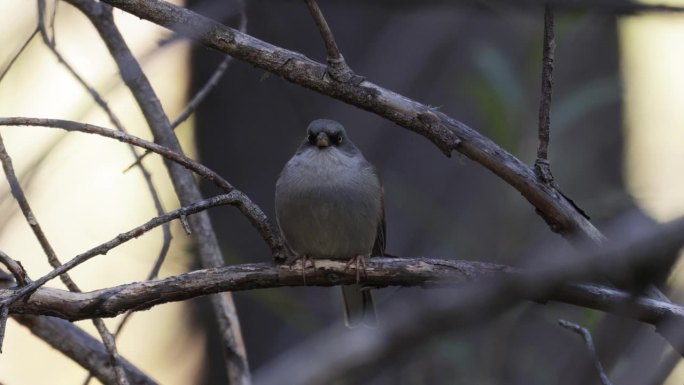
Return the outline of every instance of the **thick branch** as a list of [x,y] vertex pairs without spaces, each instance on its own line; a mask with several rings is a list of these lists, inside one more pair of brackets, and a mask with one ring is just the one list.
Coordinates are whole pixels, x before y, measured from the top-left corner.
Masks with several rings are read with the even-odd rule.
[[489,169],[517,189],[540,213],[553,230],[564,235],[590,239],[598,244],[604,240],[603,235],[589,222],[555,189],[546,185],[535,174],[531,168],[476,131],[459,121],[420,103],[367,81],[358,84],[335,82],[325,78],[326,66],[310,59],[301,54],[281,48],[247,35],[183,8],[158,0],[104,0],[109,4],[142,18],[197,39],[207,46],[229,54],[239,59],[282,77],[287,80],[377,114],[428,138],[448,156],[455,149]]
[[[104,384],[116,383],[116,376],[110,364],[109,355],[103,345],[87,333],[70,322],[58,318],[26,315],[14,315],[14,319],[26,327],[34,334],[90,372]],[[125,372],[127,377],[132,385],[153,385],[157,383],[122,357],[119,362]]]
[[[185,300],[199,296],[226,291],[238,291],[290,286],[304,286],[299,266],[277,265],[259,263],[200,270],[158,280],[133,283],[85,293],[75,293],[49,288],[38,289],[27,302],[17,301],[10,307],[11,313],[49,315],[74,321],[93,317],[113,317],[128,310],[144,310],[163,303]],[[368,260],[367,275],[361,279],[364,285],[375,287],[396,286],[451,287],[495,278],[500,280],[515,279],[524,276],[526,271],[503,265],[470,261],[448,260],[421,258],[412,259],[396,258],[373,258]],[[630,300],[631,295],[619,290],[591,284],[567,284],[543,298],[532,292],[528,298],[534,300],[553,300],[619,314],[653,324],[667,316],[672,316],[684,319],[684,307],[650,299],[639,299],[633,308],[628,311],[623,305]],[[356,273],[345,268],[345,262],[333,261],[317,261],[315,271],[307,269],[306,286],[334,286],[356,282]],[[0,291],[0,298],[13,290]]]

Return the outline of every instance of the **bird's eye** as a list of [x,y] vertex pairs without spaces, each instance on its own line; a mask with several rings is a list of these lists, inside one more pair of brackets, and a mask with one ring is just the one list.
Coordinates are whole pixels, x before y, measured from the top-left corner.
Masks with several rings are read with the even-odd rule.
[[316,144],[317,136],[312,133],[310,133],[307,138],[308,142],[311,144]]
[[343,139],[341,135],[340,134],[336,134],[332,136],[331,139],[333,143],[333,144],[337,145],[341,144]]

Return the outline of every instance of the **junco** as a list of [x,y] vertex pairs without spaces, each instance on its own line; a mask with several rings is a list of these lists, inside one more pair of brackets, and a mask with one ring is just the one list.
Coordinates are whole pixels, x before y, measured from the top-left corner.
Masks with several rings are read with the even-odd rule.
[[[385,229],[383,195],[383,187],[375,169],[348,138],[342,124],[331,120],[319,119],[309,123],[306,137],[295,154],[287,163],[282,171],[276,184],[275,199],[277,222],[284,237],[292,251],[301,258],[304,267],[307,259],[348,259],[350,264],[355,263],[358,275],[359,267],[365,268],[364,257],[371,255],[384,255],[385,245]],[[376,326],[377,320],[370,291],[362,289],[360,285],[350,285],[342,287],[345,306],[345,319],[347,326],[354,327],[359,325]]]

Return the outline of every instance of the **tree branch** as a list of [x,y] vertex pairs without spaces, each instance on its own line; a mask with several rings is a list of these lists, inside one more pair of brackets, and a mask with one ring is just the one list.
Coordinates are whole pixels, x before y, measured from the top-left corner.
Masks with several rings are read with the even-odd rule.
[[275,46],[225,26],[217,22],[185,9],[160,0],[104,0],[108,3],[127,12],[198,40],[205,45],[226,53],[279,76],[287,80],[379,115],[429,139],[448,156],[455,149],[489,169],[519,191],[537,210],[553,230],[567,237],[586,238],[600,244],[605,238],[579,211],[554,188],[545,185],[532,169],[490,140],[466,125],[432,108],[367,81],[358,84],[335,82],[325,77],[326,66],[312,60],[301,54]]
[[543,49],[542,67],[541,84],[541,95],[539,109],[538,133],[539,141],[536,160],[534,166],[535,172],[540,179],[549,185],[554,186],[553,175],[552,175],[548,158],[548,154],[550,123],[550,113],[552,96],[555,42],[554,31],[554,13],[552,5],[546,4],[544,11],[544,26]]
[[584,341],[592,361],[600,377],[602,385],[613,385],[606,373],[600,361],[590,333],[587,329],[577,324],[564,320],[559,320],[558,325],[580,336]]
[[[145,310],[160,304],[185,300],[199,296],[226,291],[239,291],[291,286],[333,286],[356,283],[356,274],[346,269],[345,262],[326,260],[318,260],[315,270],[306,270],[306,285],[302,279],[300,266],[276,265],[263,263],[238,265],[199,270],[162,279],[132,283],[84,293],[73,293],[51,288],[40,288],[26,301],[18,301],[10,306],[11,313],[55,316],[72,321],[96,317],[113,317],[128,310]],[[462,285],[514,280],[519,284],[523,280],[546,279],[537,277],[538,273],[503,265],[471,261],[449,260],[422,258],[394,258],[374,257],[368,260],[367,275],[361,278],[362,284],[369,287],[404,286],[416,286],[430,288],[464,287]],[[633,307],[625,308],[624,304],[633,299],[630,293],[594,284],[579,283],[562,285],[543,296],[531,291],[522,297],[537,301],[552,300],[618,314],[651,324],[656,324],[668,316],[684,319],[684,307],[646,298],[639,298]],[[11,295],[16,289],[0,291],[0,298]]]
[[[0,161],[3,167],[7,181],[10,186],[12,194],[19,205],[22,212],[27,222],[47,257],[49,264],[54,268],[58,268],[62,264],[42,229],[37,218],[30,207],[29,203],[17,178],[13,167],[11,158],[6,149],[1,134],[0,137]],[[130,385],[125,372],[119,362],[121,358],[116,347],[115,339],[102,320],[94,317],[92,321],[101,337],[104,344],[109,354],[110,362],[114,369],[116,376],[116,383],[120,385]],[[81,290],[66,272],[60,274],[60,278],[67,288],[73,292],[80,292]],[[1,312],[0,317],[3,332],[0,336],[0,351],[2,346],[2,338],[4,335],[4,320],[6,320],[7,314],[5,304],[0,308]]]
[[203,200],[192,205],[183,207],[152,219],[145,223],[133,229],[119,235],[111,240],[78,255],[65,263],[54,269],[42,277],[16,290],[12,295],[8,297],[0,295],[0,303],[6,304],[10,304],[18,302],[17,300],[32,293],[47,282],[63,273],[72,269],[82,263],[98,255],[104,255],[110,250],[130,240],[140,236],[154,228],[172,220],[198,213],[212,207],[221,205],[234,204],[236,200],[240,199],[239,194],[234,191],[230,193]]
[[[131,92],[142,112],[156,142],[168,147],[179,153],[183,151],[159,100],[141,67],[131,52],[114,22],[112,8],[107,4],[85,0],[67,0],[73,5],[83,12],[91,21],[105,43],[120,72],[122,79]],[[212,297],[211,301],[221,337],[227,373],[230,382],[235,385],[247,385],[251,384],[249,369],[236,310],[231,295],[226,293]],[[188,220],[196,242],[199,258],[203,267],[216,267],[224,265],[224,259],[208,215],[202,212]],[[177,195],[182,205],[187,205],[202,200],[202,195],[191,173],[179,164],[167,161],[166,165]]]
[[[116,383],[116,377],[109,360],[109,356],[103,344],[70,322],[58,318],[26,315],[14,315],[13,319],[29,329],[34,334],[90,372],[104,384]],[[158,383],[126,360],[122,358],[120,363],[132,385],[154,385]]]
[[[26,272],[20,262],[16,261],[11,258],[4,252],[0,251],[0,263],[2,263],[12,275],[17,284],[21,287],[26,285],[30,280]],[[4,285],[0,283],[0,287],[4,287]],[[0,343],[2,340],[0,338]]]
[[[210,77],[196,94],[192,98],[187,104],[183,111],[179,115],[171,124],[172,129],[176,129],[177,127],[191,116],[206,97],[219,83],[223,75],[228,68],[233,59],[230,55],[225,55],[224,58],[214,71]],[[242,7],[238,29],[239,31],[244,33],[246,30],[247,22],[246,11],[243,3]],[[147,151],[137,158],[136,161],[123,171],[127,171],[139,164],[151,152]]]
[[318,5],[315,0],[305,0],[308,9],[318,28],[326,48],[328,68],[326,73],[335,81],[344,82],[354,81],[356,83],[360,83],[364,78],[356,77],[345,61],[338,47],[333,34]]
[[39,31],[37,27],[29,36],[22,45],[17,52],[9,61],[0,72],[0,83],[12,67],[16,61],[26,48],[34,37],[38,34]]
[[65,120],[16,117],[0,117],[0,126],[35,126],[57,128],[73,132],[79,132],[94,134],[113,139],[152,151],[196,173],[225,191],[233,194],[236,199],[232,202],[257,230],[264,240],[269,246],[274,256],[281,260],[286,259],[287,253],[283,240],[273,229],[267,217],[259,207],[255,204],[243,193],[236,189],[227,181],[215,172],[202,164],[191,159],[166,147],[142,139],[127,133],[89,124]]
[[[567,255],[557,255],[553,263],[543,263],[518,274],[498,275],[471,285],[460,286],[457,290],[425,293],[414,301],[397,304],[386,310],[384,318],[388,320],[380,329],[350,331],[332,327],[298,346],[285,352],[274,363],[264,366],[255,376],[256,382],[263,385],[309,385],[339,382],[356,383],[365,374],[375,373],[389,361],[398,362],[443,334],[464,330],[495,318],[519,302],[520,297],[541,300],[558,298],[574,290],[567,282],[605,276],[617,282],[624,282],[638,277],[643,270],[652,264],[667,264],[684,243],[684,219],[679,219],[643,234],[637,239],[619,239],[620,243],[611,243],[585,255],[573,251]],[[618,292],[617,299],[609,311],[656,325],[656,329],[680,354],[684,356],[684,340],[681,325],[684,318],[684,308],[648,298],[638,297],[630,293]],[[643,306],[656,305],[659,309],[647,316]],[[313,356],[317,357],[315,365],[301,365]],[[604,289],[615,294],[614,289]]]

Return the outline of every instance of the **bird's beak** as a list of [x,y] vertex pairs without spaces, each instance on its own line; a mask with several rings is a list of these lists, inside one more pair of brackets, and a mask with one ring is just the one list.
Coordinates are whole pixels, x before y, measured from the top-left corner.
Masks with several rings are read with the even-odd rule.
[[328,136],[324,133],[319,133],[316,140],[316,146],[319,148],[324,148],[329,146],[330,142]]

